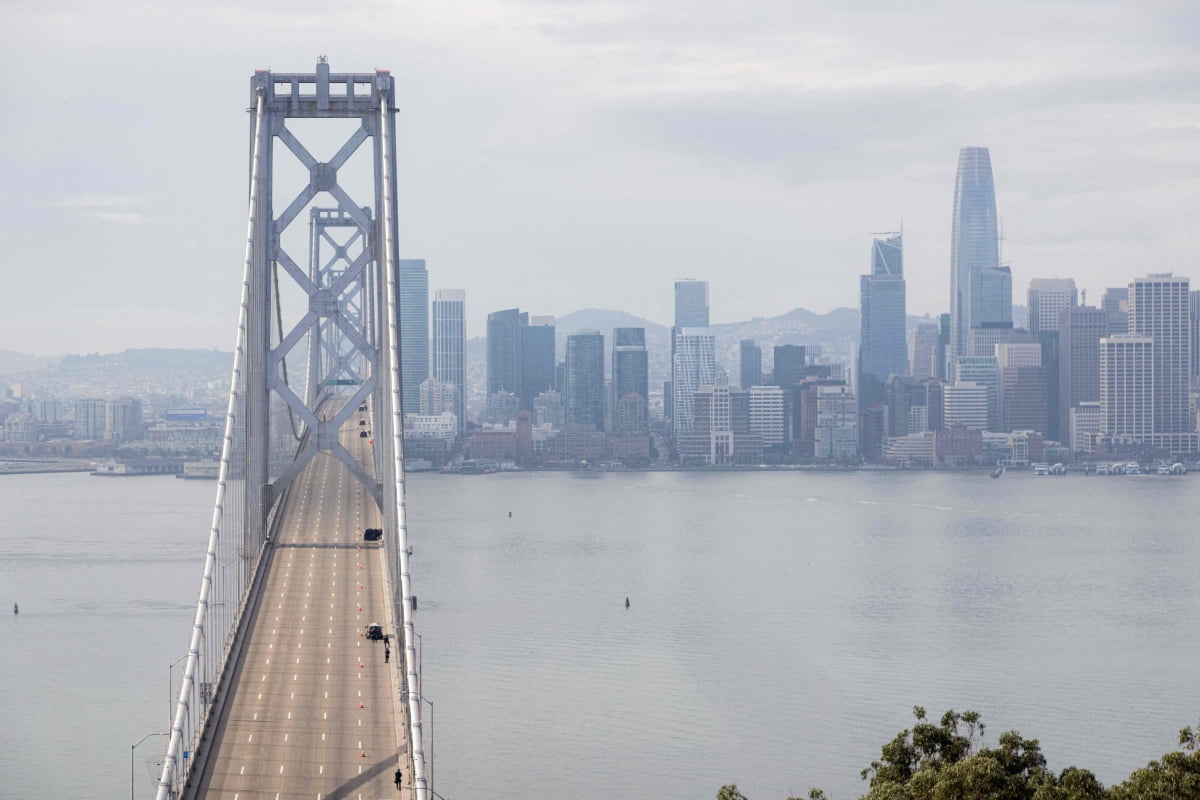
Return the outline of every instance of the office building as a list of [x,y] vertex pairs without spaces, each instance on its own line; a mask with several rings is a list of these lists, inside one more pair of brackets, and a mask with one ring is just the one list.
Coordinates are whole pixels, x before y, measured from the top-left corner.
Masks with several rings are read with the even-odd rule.
[[420,390],[419,412],[413,412],[425,416],[438,416],[446,413],[457,414],[459,392],[455,385],[431,377],[422,382]]
[[958,426],[981,431],[989,429],[990,397],[992,393],[989,387],[971,382],[962,382],[944,386],[943,391],[943,411],[944,427],[948,429]]
[[752,340],[741,340],[739,344],[739,360],[740,388],[745,391],[754,386],[762,385],[762,349]]
[[1109,315],[1108,327],[1110,335],[1130,332],[1128,328],[1128,287],[1123,287],[1107,288],[1102,299],[1101,309]]
[[1192,290],[1190,294],[1189,306],[1190,310],[1190,343],[1191,365],[1191,377],[1193,383],[1200,382],[1200,290]]
[[[644,328],[614,328],[613,333],[613,342],[611,358],[613,407],[633,393],[642,398],[641,408],[643,413],[648,415],[648,353],[646,348]],[[614,415],[613,433],[623,434],[627,432],[620,429],[622,415],[618,413]],[[635,432],[645,431],[648,422],[648,416],[636,422]]]
[[1011,323],[985,323],[981,326],[973,329],[968,333],[968,345],[966,355],[975,356],[993,356],[995,345],[1007,343],[1032,343],[1038,341],[1026,329],[1013,327]]
[[399,296],[399,334],[401,355],[402,407],[409,414],[419,408],[420,384],[430,376],[429,361],[430,341],[428,276],[425,259],[398,259],[397,264],[397,289]]
[[105,426],[103,436],[104,440],[115,442],[127,442],[138,441],[143,438],[143,404],[141,400],[127,397],[105,402]]
[[858,402],[854,393],[847,386],[817,386],[816,391],[817,408],[814,435],[814,458],[826,460],[840,460],[854,458],[858,452]]
[[949,347],[950,360],[967,353],[967,340],[970,330],[986,323],[1011,323],[1011,273],[1009,268],[1000,266],[994,186],[989,150],[984,147],[965,147],[960,150],[956,178],[952,230],[951,257],[951,333]]
[[[1075,306],[1063,310],[1060,314],[1059,330],[1058,399],[1059,431],[1071,431],[1070,410],[1083,403],[1100,402],[1100,368],[1101,362],[1100,341],[1112,332],[1109,327],[1113,320],[1112,312],[1088,306]],[[1125,320],[1122,315],[1119,332],[1124,333]]]
[[768,448],[785,443],[785,417],[784,390],[776,386],[755,385],[747,390],[748,400],[748,432],[760,435],[764,447]]
[[1190,339],[1189,278],[1160,272],[1136,279],[1129,284],[1129,329],[1131,334],[1151,338],[1154,344],[1152,354],[1154,360],[1152,372],[1153,419],[1154,433],[1185,433],[1194,430],[1193,422],[1188,413],[1188,396],[1191,366]]
[[1100,433],[1103,415],[1100,401],[1092,402],[1084,401],[1070,409],[1069,424],[1069,445],[1073,452],[1091,452],[1093,448],[1093,438]]
[[522,339],[521,328],[528,325],[528,315],[521,312],[516,308],[493,312],[487,316],[487,392],[488,398],[501,390],[517,394],[521,389]]
[[735,440],[733,426],[731,395],[727,376],[722,369],[715,372],[712,384],[699,387],[694,394],[693,403],[694,424],[692,438],[707,436],[706,448],[703,457],[706,464],[717,466],[733,464]]
[[715,338],[708,328],[691,328],[683,327],[675,331],[675,350],[672,366],[672,430],[674,435],[693,433],[694,426],[694,394],[700,387],[713,385],[716,370],[715,357]]
[[431,376],[441,383],[455,387],[454,409],[459,434],[463,432],[466,423],[465,348],[465,291],[460,289],[436,290],[432,307],[432,317]]
[[1035,337],[1042,331],[1057,331],[1061,313],[1064,309],[1078,305],[1078,293],[1074,279],[1032,279],[1027,294],[1028,330]]
[[918,324],[910,337],[909,344],[909,373],[914,379],[921,380],[940,376],[940,370],[937,363],[939,331],[938,322],[923,322]]
[[533,410],[534,399],[543,392],[557,387],[556,376],[556,336],[555,317],[549,316],[529,315],[520,330],[521,342],[521,369],[520,376],[521,388],[519,392],[520,407],[525,410]]
[[567,336],[565,403],[565,419],[567,425],[591,425],[595,431],[603,431],[605,427],[604,336],[598,331],[581,331]]
[[687,279],[674,283],[674,323],[676,327],[706,328],[710,325],[709,310],[709,285],[707,281]]
[[[999,370],[996,356],[962,356],[957,359],[955,371],[955,383],[969,383],[984,389],[986,397],[986,420],[982,430],[999,431]],[[948,417],[945,424],[948,428],[954,423]]]
[[1100,399],[1101,409],[1100,436],[1129,441],[1142,441],[1154,433],[1154,414],[1155,406],[1153,392],[1147,389],[1153,385],[1154,351],[1155,342],[1151,337],[1134,334],[1119,334],[1101,339]]
[[[861,412],[884,403],[885,388],[889,375],[908,373],[908,356],[906,344],[906,308],[901,234],[894,234],[885,239],[875,238],[872,244],[871,273],[860,277],[860,343],[857,362],[856,390]],[[877,443],[871,443],[863,449],[878,450]]]

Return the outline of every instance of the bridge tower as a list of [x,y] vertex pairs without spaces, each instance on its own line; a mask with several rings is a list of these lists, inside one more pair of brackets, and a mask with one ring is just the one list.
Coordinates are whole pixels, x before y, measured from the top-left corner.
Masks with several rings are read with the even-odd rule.
[[[239,319],[216,498],[198,605],[170,738],[158,786],[158,800],[190,796],[189,776],[203,768],[230,685],[275,535],[279,512],[297,475],[323,450],[342,462],[379,506],[383,523],[390,601],[402,641],[405,732],[408,742],[408,770],[417,800],[429,798],[422,738],[405,507],[403,420],[398,303],[394,80],[387,70],[364,74],[333,74],[323,56],[313,73],[256,72],[251,79],[249,203]],[[370,411],[374,476],[339,442],[338,430],[364,404]],[[299,223],[307,210],[308,236]],[[328,150],[332,155],[321,161],[314,153]],[[306,252],[306,269],[295,256]]]

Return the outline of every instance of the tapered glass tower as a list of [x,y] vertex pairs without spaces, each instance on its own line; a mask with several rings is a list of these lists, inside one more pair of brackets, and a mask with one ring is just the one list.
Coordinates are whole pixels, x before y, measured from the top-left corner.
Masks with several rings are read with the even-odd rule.
[[951,335],[949,344],[951,360],[966,353],[968,334],[972,328],[980,327],[986,322],[1011,322],[1011,276],[1008,269],[999,265],[997,222],[993,177],[989,151],[984,147],[965,147],[960,150],[956,179],[952,228],[951,267]]

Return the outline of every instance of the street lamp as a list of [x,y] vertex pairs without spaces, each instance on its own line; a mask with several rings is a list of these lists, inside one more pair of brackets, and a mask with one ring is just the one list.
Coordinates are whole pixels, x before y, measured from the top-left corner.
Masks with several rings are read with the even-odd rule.
[[135,800],[134,795],[135,778],[134,765],[134,752],[138,746],[148,739],[154,736],[168,736],[170,733],[162,732],[149,733],[135,744],[131,745],[131,783],[130,794],[131,800]]
[[186,653],[174,661],[169,667],[169,687],[168,698],[169,702],[168,709],[168,728],[173,724],[174,697],[173,690],[173,667],[179,664],[183,659],[187,658],[190,653]]

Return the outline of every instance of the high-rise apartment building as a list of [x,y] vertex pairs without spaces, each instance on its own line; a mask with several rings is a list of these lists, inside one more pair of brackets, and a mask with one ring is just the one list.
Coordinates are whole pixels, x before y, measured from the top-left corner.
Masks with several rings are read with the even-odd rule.
[[105,427],[103,437],[106,441],[123,442],[137,441],[143,439],[143,403],[139,399],[127,397],[109,401],[105,405]]
[[[642,398],[642,403],[639,407],[644,415],[648,413],[648,353],[646,348],[644,328],[614,328],[613,333],[613,342],[611,358],[612,370],[612,387],[613,401],[612,406],[615,410],[619,403],[630,394],[635,394]],[[627,412],[624,418],[620,415],[614,414],[614,432],[618,434],[641,432],[646,429],[648,419],[644,418],[636,421],[636,431],[623,431],[618,423],[629,416]]]
[[762,349],[752,340],[741,340],[739,344],[739,361],[740,389],[745,390],[762,384]]
[[430,348],[428,276],[425,259],[398,259],[397,264],[397,289],[399,296],[399,334],[401,353],[402,406],[406,413],[418,411],[421,383],[429,377],[429,352]]
[[1036,337],[1042,331],[1058,331],[1060,315],[1064,309],[1078,305],[1078,293],[1074,279],[1032,279],[1028,288],[1027,303],[1030,334]]
[[103,399],[88,398],[75,401],[74,406],[74,428],[75,438],[79,439],[97,441],[104,439],[104,434],[106,427],[106,408],[107,402]]
[[984,147],[964,147],[960,151],[957,169],[952,224],[950,305],[951,313],[950,359],[966,353],[968,332],[986,322],[997,323],[1011,322],[1011,273],[1008,267],[1000,267],[994,185],[989,150]]
[[820,459],[844,459],[854,457],[858,451],[858,402],[853,392],[846,386],[818,386],[816,390],[817,410],[814,437],[814,457]]
[[1153,399],[1153,433],[1185,433],[1193,430],[1193,422],[1188,413],[1188,396],[1191,366],[1190,339],[1189,278],[1158,272],[1136,279],[1129,284],[1129,329],[1132,334],[1151,338],[1154,344],[1151,392]]
[[715,357],[715,338],[708,328],[684,328],[675,331],[675,350],[672,367],[672,428],[675,435],[692,433],[694,426],[694,393],[702,386],[713,385],[716,370]]
[[1137,441],[1145,439],[1154,433],[1154,396],[1149,387],[1153,386],[1155,341],[1151,337],[1134,334],[1118,334],[1101,340],[1100,398],[1101,408],[1100,435],[1108,437],[1115,437]]
[[[1100,341],[1111,334],[1109,326],[1112,320],[1111,312],[1089,306],[1075,306],[1061,311],[1059,320],[1058,409],[1060,431],[1071,431],[1071,409],[1081,404],[1100,401]],[[1122,319],[1120,332],[1124,332],[1124,319]]]
[[460,289],[436,290],[432,307],[432,354],[431,374],[437,381],[455,387],[454,412],[457,418],[458,433],[462,434],[466,423],[465,350],[465,291]]
[[596,431],[604,431],[605,403],[604,360],[604,337],[599,331],[581,331],[568,336],[566,354],[565,418],[568,425],[592,425]]

